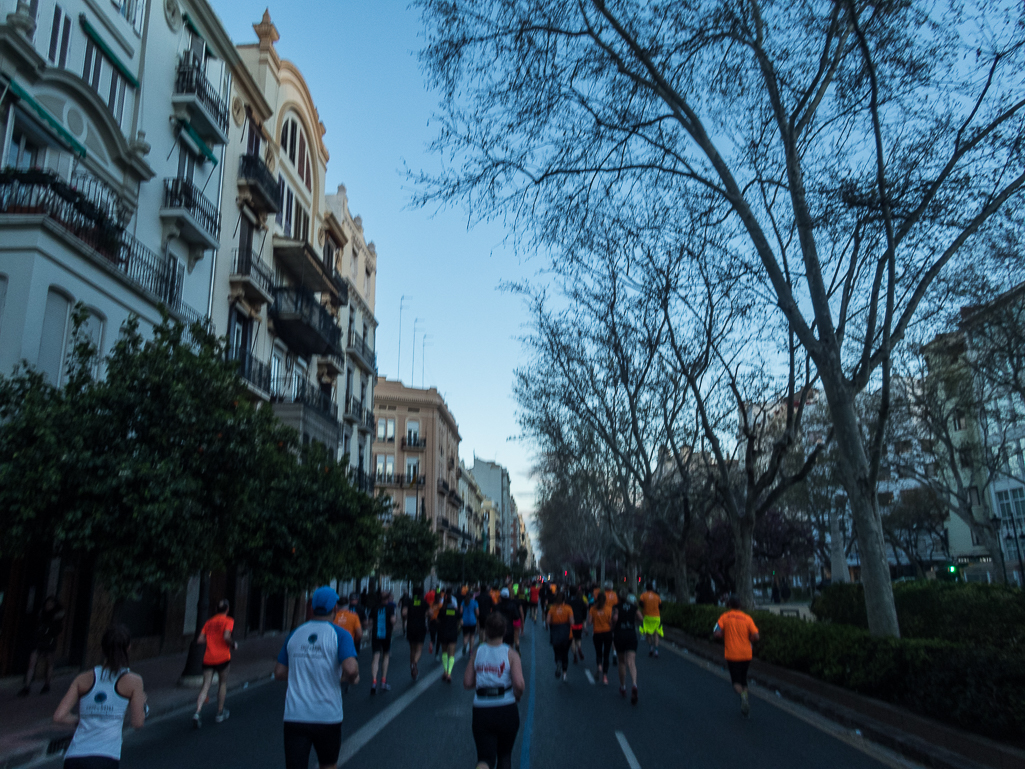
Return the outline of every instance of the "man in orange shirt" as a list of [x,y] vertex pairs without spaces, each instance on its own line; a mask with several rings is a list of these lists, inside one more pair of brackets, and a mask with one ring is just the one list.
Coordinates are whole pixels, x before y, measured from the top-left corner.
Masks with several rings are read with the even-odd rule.
[[222,599],[218,604],[217,613],[205,623],[196,643],[206,645],[203,660],[203,683],[197,700],[196,711],[192,718],[194,726],[198,729],[201,725],[201,710],[205,702],[212,683],[213,675],[216,671],[218,677],[217,713],[215,723],[221,723],[229,717],[229,712],[224,707],[227,689],[227,677],[230,666],[231,651],[238,647],[232,636],[234,620],[228,616],[229,604],[228,599]]
[[662,625],[660,615],[661,598],[654,590],[654,582],[647,582],[646,591],[638,598],[644,618],[642,629],[649,647],[649,657],[658,658],[659,637],[663,635]]
[[349,632],[353,639],[355,647],[359,649],[363,631],[361,619],[355,612],[351,611],[348,603],[344,603],[340,600],[336,607],[336,612],[333,621],[334,624]]
[[714,636],[718,639],[723,639],[725,644],[725,656],[734,688],[741,698],[741,712],[746,717],[750,711],[747,673],[753,654],[752,643],[759,640],[759,632],[752,618],[741,610],[739,598],[731,596],[727,604],[729,611],[720,616],[714,630]]

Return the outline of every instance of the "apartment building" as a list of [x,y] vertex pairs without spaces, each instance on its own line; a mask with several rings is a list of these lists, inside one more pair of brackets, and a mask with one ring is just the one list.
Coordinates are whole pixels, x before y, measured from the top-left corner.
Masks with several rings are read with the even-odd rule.
[[458,529],[462,540],[459,546],[463,549],[482,549],[485,530],[484,523],[484,503],[487,498],[473,476],[472,471],[460,460],[460,474],[458,482],[458,492],[463,501],[463,506],[458,515]]
[[495,503],[493,519],[494,531],[491,540],[493,553],[500,557],[505,564],[512,565],[515,546],[513,523],[512,500],[510,490],[510,477],[507,469],[496,462],[485,460],[475,457],[472,472],[484,494]]
[[394,514],[421,515],[431,522],[445,549],[459,549],[464,539],[459,527],[459,514],[465,505],[458,486],[461,472],[458,454],[460,439],[457,423],[436,388],[423,389],[407,387],[400,382],[381,376],[377,379],[374,404],[376,431],[373,446],[375,467],[374,478],[375,488],[390,497]]
[[318,442],[351,468],[359,486],[369,489],[373,383],[376,374],[374,300],[376,249],[364,239],[361,219],[350,216],[344,186],[327,195],[324,184],[329,156],[322,137],[326,131],[304,78],[295,65],[280,58],[274,46],[280,36],[267,11],[254,29],[259,42],[237,46],[243,66],[231,91],[229,141],[225,159],[226,179],[221,206],[228,220],[221,243],[222,257],[215,280],[214,331],[227,335],[230,351],[255,398],[269,402],[280,420],[296,428],[304,442]]

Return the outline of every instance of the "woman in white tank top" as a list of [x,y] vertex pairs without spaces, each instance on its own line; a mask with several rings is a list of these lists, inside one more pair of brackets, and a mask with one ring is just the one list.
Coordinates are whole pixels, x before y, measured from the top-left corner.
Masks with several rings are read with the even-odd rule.
[[510,769],[512,751],[519,725],[518,701],[526,688],[519,654],[503,642],[507,621],[503,614],[494,611],[485,624],[486,643],[474,650],[464,673],[464,687],[474,690],[472,729],[477,751],[478,769]]
[[[119,769],[125,714],[129,711],[132,727],[141,729],[145,719],[145,695],[142,678],[128,670],[128,654],[130,646],[130,635],[123,626],[114,626],[107,629],[100,643],[105,657],[105,664],[77,676],[61,701],[53,717],[55,723],[77,727],[65,756],[64,769]],[[70,713],[77,703],[79,715]]]

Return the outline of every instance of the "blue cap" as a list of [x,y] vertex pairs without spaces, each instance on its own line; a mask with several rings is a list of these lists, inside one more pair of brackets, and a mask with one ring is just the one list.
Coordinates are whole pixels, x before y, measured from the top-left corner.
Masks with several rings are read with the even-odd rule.
[[339,600],[337,592],[328,586],[323,586],[314,591],[312,598],[312,610],[315,615],[326,615],[332,612]]

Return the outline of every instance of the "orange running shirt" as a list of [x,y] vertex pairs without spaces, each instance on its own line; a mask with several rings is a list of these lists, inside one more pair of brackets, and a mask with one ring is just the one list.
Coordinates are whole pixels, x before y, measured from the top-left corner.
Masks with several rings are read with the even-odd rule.
[[607,600],[606,605],[609,607],[615,607],[618,603],[618,598],[617,594],[613,591],[609,590],[610,591],[606,591],[606,596]]
[[432,605],[430,609],[430,620],[437,620],[443,603],[439,602]]
[[729,661],[748,661],[752,659],[751,635],[759,632],[752,618],[744,612],[737,610],[731,610],[721,616],[718,621],[718,627],[722,630],[725,644],[725,659]]
[[355,642],[359,636],[357,633],[362,630],[359,618],[356,614],[346,609],[337,612],[333,621],[335,625],[340,627],[349,632]]
[[641,605],[643,613],[645,617],[659,617],[661,600],[657,593],[651,591],[647,591],[640,596],[639,601]]
[[569,605],[565,604],[551,606],[548,610],[548,622],[551,625],[566,624],[572,624],[573,620],[573,610]]
[[231,660],[231,650],[228,644],[224,639],[224,633],[233,631],[234,620],[229,616],[222,614],[217,614],[211,618],[204,624],[202,632],[206,639],[206,647],[203,659],[203,665],[220,665]]
[[611,631],[612,606],[606,603],[605,608],[599,610],[597,606],[592,606],[589,610],[591,621],[593,625],[594,633],[603,633]]

